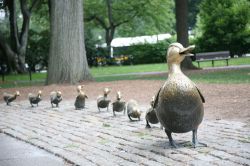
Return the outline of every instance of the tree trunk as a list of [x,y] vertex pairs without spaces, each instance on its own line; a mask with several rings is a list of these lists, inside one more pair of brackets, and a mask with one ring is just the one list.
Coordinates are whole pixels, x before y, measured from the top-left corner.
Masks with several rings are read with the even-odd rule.
[[[187,47],[188,45],[188,9],[188,0],[175,0],[176,18],[176,24],[177,38],[177,42],[181,43],[184,47]],[[192,61],[190,57],[186,57],[182,63],[181,62],[181,67],[185,69],[196,69],[197,67],[192,64]]]
[[19,70],[18,60],[18,56],[14,53],[16,52],[13,52],[9,45],[2,36],[0,33],[0,48],[5,56],[5,59],[7,63],[6,65],[8,66],[8,72],[12,72],[16,70],[19,71],[20,69]]
[[111,27],[107,29],[106,30],[106,41],[108,53],[108,56],[111,56],[111,43],[114,37],[115,29],[115,27]]
[[59,0],[51,0],[50,3],[50,17],[51,37],[50,42],[49,63],[48,67],[47,84],[60,83],[76,83],[82,80],[90,80],[92,79],[87,62],[84,39],[83,14],[83,5],[82,0]]
[[111,57],[112,57],[111,52],[111,43],[114,37],[115,29],[114,23],[113,21],[112,6],[111,8],[112,4],[112,1],[110,0],[106,0],[107,8],[108,9],[107,12],[109,24],[109,26],[106,30],[106,42],[108,51],[108,55]]
[[34,7],[41,1],[39,0],[33,0],[31,5],[29,9],[28,6],[27,0],[20,0],[20,4],[21,12],[23,17],[22,28],[20,33],[18,29],[17,16],[16,4],[15,0],[5,0],[4,2],[6,7],[8,7],[9,11],[10,34],[10,39],[11,43],[10,46],[2,36],[1,39],[1,48],[7,58],[8,62],[8,66],[10,70],[14,70],[18,72],[19,73],[23,73],[27,72],[27,70],[25,66],[25,57],[28,39],[28,34],[30,22],[31,12]]

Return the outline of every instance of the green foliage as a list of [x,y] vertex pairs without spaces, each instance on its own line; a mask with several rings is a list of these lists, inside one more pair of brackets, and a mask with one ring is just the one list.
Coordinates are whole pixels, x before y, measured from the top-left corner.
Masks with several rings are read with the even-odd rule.
[[41,31],[43,32],[38,32],[34,31],[31,29],[29,33],[29,42],[27,48],[26,57],[26,61],[34,72],[35,70],[35,65],[40,64],[41,67],[47,67],[48,65],[49,44],[49,31],[47,30]]
[[39,10],[36,10],[36,11],[32,13],[30,29],[26,55],[26,61],[34,72],[35,69],[35,65],[40,64],[40,67],[47,67],[48,65],[49,45],[50,38],[49,33],[49,14],[47,0],[42,0],[38,7]]
[[85,44],[86,54],[88,62],[88,65],[91,66],[97,66],[96,57],[97,59],[97,50],[95,45],[100,41],[96,40],[97,38],[93,32],[95,32],[90,29],[91,28],[85,28],[84,34]]
[[243,55],[242,54],[250,51],[250,2],[247,0],[212,0],[214,1],[207,0],[201,1],[200,10],[197,31],[198,37],[195,42],[198,47],[196,50],[199,52],[227,50],[231,50],[229,51],[233,54]]
[[30,29],[31,29],[37,32],[41,32],[47,30],[49,30],[49,24],[50,26],[49,19],[49,15],[48,0],[41,0],[41,1],[38,6],[36,10],[32,13]]
[[193,29],[196,23],[197,19],[197,15],[199,11],[199,4],[200,4],[202,0],[188,0],[188,24],[189,28]]
[[127,47],[127,49],[125,49],[122,51],[120,52],[124,55],[127,55],[132,56],[132,60],[133,64],[142,64],[157,63],[161,63],[166,61],[166,49],[169,47],[167,46],[173,42],[172,40],[168,40],[164,42],[160,42],[155,44],[151,44],[135,45]]
[[[122,1],[118,0],[112,0],[111,6],[112,10],[112,20],[115,26],[118,28],[115,36],[129,36],[150,35],[154,34],[159,33],[173,32],[174,26],[175,21],[173,8],[174,4],[173,0],[168,1],[162,0],[145,0],[141,1],[127,0]],[[104,30],[103,25],[104,24],[109,28],[110,24],[108,17],[107,0],[85,0],[84,3],[85,20],[88,22],[90,21],[95,24],[87,24],[86,26],[98,27]],[[104,20],[102,25],[97,19],[92,18],[96,17],[100,20]]]
[[172,0],[168,1],[162,0],[152,0],[148,2],[145,2],[145,5],[137,6],[141,13],[136,17],[129,22],[119,27],[117,31],[118,31],[117,35],[120,36],[125,36],[129,37],[134,36],[151,35],[163,33],[175,33],[175,14],[173,8],[174,10],[174,1]]

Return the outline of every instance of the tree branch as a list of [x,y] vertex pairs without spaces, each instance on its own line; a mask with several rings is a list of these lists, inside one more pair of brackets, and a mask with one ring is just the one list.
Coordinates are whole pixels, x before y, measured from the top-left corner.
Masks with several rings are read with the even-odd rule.
[[32,12],[32,9],[36,7],[40,2],[42,0],[33,0],[31,5],[29,9],[30,12]]
[[31,5],[29,9],[28,6],[27,0],[20,0],[21,11],[23,16],[23,22],[21,32],[20,38],[20,42],[21,46],[22,46],[26,47],[27,43],[28,33],[30,20],[32,9],[39,4],[40,0],[33,0]]
[[16,8],[14,0],[7,0],[9,1],[5,1],[7,6],[8,6],[9,11],[10,15],[9,13],[10,30],[10,37],[13,50],[16,52],[18,47],[20,46],[18,34],[18,29],[16,12]]
[[8,65],[10,68],[11,71],[13,68],[17,70],[20,74],[21,70],[18,64],[18,59],[17,55],[13,51],[6,41],[5,40],[1,34],[0,35],[0,48],[4,54],[7,60]]
[[113,20],[112,9],[111,4],[112,6],[111,1],[112,0],[106,0],[108,11],[107,9],[108,14],[107,12],[108,16],[108,18],[110,25],[110,27],[113,27],[114,23]]
[[21,31],[20,40],[21,47],[24,46],[26,46],[28,35],[29,26],[30,18],[31,13],[30,12],[28,8],[27,1],[28,0],[20,0],[21,11],[23,16],[23,22]]
[[103,20],[99,17],[95,16],[97,15],[93,15],[87,18],[85,18],[86,21],[90,21],[95,20],[100,23],[100,24],[105,30],[109,28],[105,23],[104,20]]
[[121,25],[122,24],[126,23],[130,21],[134,18],[139,14],[139,12],[135,12],[133,16],[132,16],[128,19],[126,19],[115,24],[114,23],[114,27],[117,27]]

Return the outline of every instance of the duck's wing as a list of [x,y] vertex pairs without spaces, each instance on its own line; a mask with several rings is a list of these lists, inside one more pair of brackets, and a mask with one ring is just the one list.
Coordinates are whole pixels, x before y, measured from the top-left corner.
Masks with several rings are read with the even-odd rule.
[[205,103],[205,99],[201,92],[197,86],[195,86],[200,96],[203,103]]
[[162,88],[161,87],[157,93],[156,97],[154,101],[153,108],[154,109],[157,107],[159,98],[159,95]]

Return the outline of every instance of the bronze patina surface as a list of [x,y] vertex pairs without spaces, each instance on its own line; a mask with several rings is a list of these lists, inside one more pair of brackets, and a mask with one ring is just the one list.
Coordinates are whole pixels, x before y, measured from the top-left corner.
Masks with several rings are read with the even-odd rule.
[[20,95],[19,91],[16,91],[15,94],[10,94],[5,92],[3,95],[3,98],[7,105],[9,105],[12,101],[16,100],[17,96],[21,96]]
[[151,128],[150,124],[148,123],[155,124],[159,123],[159,121],[156,115],[156,113],[155,108],[153,108],[155,100],[155,96],[153,96],[150,103],[150,107],[147,111],[145,116],[146,122],[146,128]]
[[57,108],[58,106],[59,108],[59,104],[62,100],[62,93],[59,91],[52,91],[50,94],[51,105],[53,109],[54,105],[52,104],[55,104]]
[[119,91],[117,92],[116,101],[112,103],[113,109],[113,115],[116,116],[115,112],[122,112],[123,110],[123,114],[125,114],[126,108],[126,102],[121,100],[122,99],[121,94],[121,92]]
[[129,117],[130,121],[135,121],[131,118],[138,118],[139,122],[140,120],[141,112],[139,108],[138,102],[132,99],[128,102],[127,107],[127,111],[128,119]]
[[169,68],[169,73],[168,78],[157,94],[156,100],[153,108],[157,109],[156,110],[156,114],[161,124],[162,124],[169,139],[170,143],[173,147],[178,147],[173,140],[171,133],[183,133],[191,131],[193,132],[193,137],[192,141],[195,148],[198,144],[197,137],[197,130],[199,125],[202,121],[204,113],[204,109],[203,104],[205,102],[204,98],[199,90],[195,84],[186,76],[185,76],[181,70],[180,63],[186,56],[190,55],[190,51],[194,49],[194,46],[190,46],[185,48],[179,43],[174,43],[169,46],[167,53],[167,60]]
[[103,96],[99,96],[97,99],[97,106],[100,113],[100,108],[107,108],[107,112],[109,108],[109,104],[111,101],[112,100],[108,99],[108,94],[112,91],[108,88],[104,88],[104,95]]
[[39,90],[37,95],[30,93],[28,95],[31,106],[34,107],[33,103],[34,105],[35,103],[38,107],[38,103],[42,100],[41,95],[42,97],[42,92],[43,91]]

